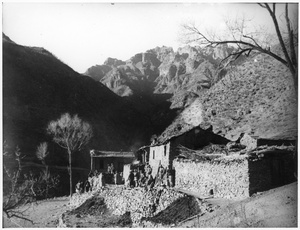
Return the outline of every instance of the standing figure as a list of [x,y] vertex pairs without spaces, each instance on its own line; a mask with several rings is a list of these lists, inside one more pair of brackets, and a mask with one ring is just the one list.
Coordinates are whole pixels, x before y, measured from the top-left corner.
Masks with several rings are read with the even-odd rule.
[[138,187],[139,185],[139,172],[138,174],[137,169],[134,169],[133,175],[134,179],[134,187]]
[[107,171],[110,175],[111,171],[111,167],[108,163],[107,165]]
[[97,179],[98,181],[98,183],[97,188],[100,189],[104,187],[105,185],[104,177],[103,173],[100,173]]
[[115,172],[113,163],[112,162],[110,167],[111,169],[111,174],[115,174],[113,173]]
[[85,192],[89,192],[91,190],[91,186],[89,180],[86,180],[85,185],[84,183],[84,188]]
[[117,185],[118,183],[118,173],[116,173],[118,172],[114,173],[114,184]]
[[83,181],[80,181],[80,193],[81,195],[84,191],[84,185]]
[[144,172],[140,171],[139,186],[142,187],[145,185],[146,177]]
[[145,187],[146,190],[150,190],[154,185],[154,181],[155,182],[150,172],[147,176]]
[[128,187],[134,187],[134,175],[132,170],[131,169],[127,180],[128,183],[126,184],[130,186]]
[[81,194],[81,190],[80,185],[81,185],[81,181],[79,180],[75,187],[75,189],[76,193],[80,195]]

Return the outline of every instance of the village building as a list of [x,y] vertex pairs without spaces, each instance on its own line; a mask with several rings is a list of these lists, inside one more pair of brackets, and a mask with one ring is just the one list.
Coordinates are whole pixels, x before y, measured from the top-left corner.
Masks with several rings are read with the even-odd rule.
[[96,170],[99,172],[108,172],[110,166],[113,165],[114,170],[119,173],[124,171],[124,165],[129,164],[133,161],[135,157],[134,152],[112,151],[104,151],[92,150],[90,151],[91,163],[91,171],[95,171]]
[[178,147],[182,146],[186,147],[190,149],[199,149],[210,144],[210,143],[215,144],[221,144],[225,145],[230,141],[225,138],[215,134],[209,129],[207,130],[203,129],[199,126],[197,126],[188,131],[184,132],[177,132],[175,135],[160,137],[157,142],[149,147],[149,163],[152,168],[152,175],[155,176],[160,165],[166,168],[173,168],[173,161],[180,153]]
[[295,150],[294,146],[265,146],[243,154],[221,155],[212,157],[208,154],[197,160],[183,159],[174,159],[173,166],[176,172],[175,183],[177,188],[195,192],[203,197],[207,197],[211,195],[216,198],[247,198],[255,193],[264,191],[291,183],[296,181],[295,172],[294,156]]
[[248,197],[257,192],[261,192],[287,184],[295,181],[295,150],[295,140],[288,140],[268,139],[241,133],[240,137],[234,142],[212,132],[212,126],[203,118],[203,111],[201,103],[195,101],[178,117],[174,121],[161,135],[148,146],[144,146],[138,150],[138,156],[152,167],[152,177],[158,176],[159,166],[173,170],[175,179],[174,184],[176,189],[188,190],[204,197],[211,196],[223,198],[243,198]]

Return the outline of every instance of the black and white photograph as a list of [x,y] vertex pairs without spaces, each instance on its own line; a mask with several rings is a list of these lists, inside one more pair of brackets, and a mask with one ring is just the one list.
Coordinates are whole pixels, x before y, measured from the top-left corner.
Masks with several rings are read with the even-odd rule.
[[2,213],[1,228],[275,228],[298,228],[298,223],[298,59],[298,2],[200,2],[118,1],[114,2],[100,1],[14,2],[2,1],[2,155],[1,160],[2,170]]

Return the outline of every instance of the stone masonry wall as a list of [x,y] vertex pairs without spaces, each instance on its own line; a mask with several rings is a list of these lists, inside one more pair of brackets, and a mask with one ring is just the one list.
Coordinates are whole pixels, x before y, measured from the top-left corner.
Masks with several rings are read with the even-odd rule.
[[248,166],[248,162],[246,158],[242,156],[236,158],[232,158],[231,159],[229,155],[227,158],[222,160],[206,161],[196,161],[198,162],[187,160],[173,160],[173,166],[175,169],[175,185],[177,188],[181,188],[195,192],[197,192],[201,195],[208,196],[211,189],[213,190],[214,197],[233,198],[235,197],[244,198],[249,196],[249,185]]

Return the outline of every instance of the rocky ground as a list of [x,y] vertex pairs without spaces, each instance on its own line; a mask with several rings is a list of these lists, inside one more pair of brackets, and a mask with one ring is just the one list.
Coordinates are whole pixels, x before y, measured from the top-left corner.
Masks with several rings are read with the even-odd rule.
[[[241,201],[229,200],[208,199],[207,202],[202,202],[194,197],[176,194],[176,192],[166,191],[161,196],[161,200],[171,196],[171,200],[176,200],[171,203],[165,200],[169,204],[163,208],[162,201],[158,203],[158,209],[151,215],[141,218],[138,226],[134,225],[131,212],[134,208],[138,209],[140,199],[138,194],[142,194],[140,190],[107,189],[94,194],[86,194],[80,198],[75,198],[70,204],[68,197],[57,198],[46,200],[30,205],[22,207],[27,218],[31,219],[33,223],[16,219],[10,220],[3,218],[3,227],[13,228],[22,227],[30,228],[37,227],[72,227],[201,227],[297,227],[297,182],[282,187],[270,190],[260,194],[256,194],[249,198]],[[124,198],[121,204],[116,198],[108,200],[108,194],[117,195],[126,194],[137,193],[133,197],[137,202],[136,204],[128,203],[125,208]],[[120,204],[120,210],[110,208],[113,203]],[[73,206],[77,203],[77,207]]]

